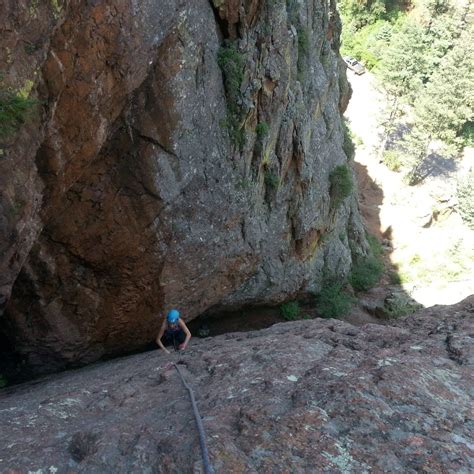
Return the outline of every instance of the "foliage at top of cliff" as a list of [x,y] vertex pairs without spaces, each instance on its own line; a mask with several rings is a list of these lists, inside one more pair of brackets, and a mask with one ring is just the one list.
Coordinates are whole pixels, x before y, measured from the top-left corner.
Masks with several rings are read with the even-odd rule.
[[462,0],[417,0],[408,6],[391,0],[377,0],[364,2],[367,8],[363,9],[360,3],[353,0],[343,0],[341,6],[344,26],[342,52],[359,58],[377,76],[388,95],[392,97],[393,106],[387,126],[395,130],[404,120],[407,131],[397,147],[401,162],[409,171],[407,176],[410,184],[414,184],[424,177],[421,171],[423,162],[429,154],[433,139],[442,142],[441,154],[456,155],[462,148],[470,143],[470,132],[474,118],[474,71],[470,51],[474,30],[470,3]]

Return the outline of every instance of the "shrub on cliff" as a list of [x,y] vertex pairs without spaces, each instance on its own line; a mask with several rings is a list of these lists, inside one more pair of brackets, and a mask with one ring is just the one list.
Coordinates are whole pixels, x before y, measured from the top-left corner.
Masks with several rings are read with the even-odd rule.
[[346,155],[348,160],[350,160],[354,157],[355,153],[354,136],[345,118],[342,122],[344,136],[343,145],[343,150]]
[[366,291],[375,286],[375,284],[379,281],[383,268],[382,263],[374,257],[370,257],[362,261],[355,263],[349,278],[349,281],[354,289],[360,291]]
[[359,258],[354,262],[351,273],[349,276],[349,282],[354,289],[358,291],[366,291],[373,287],[378,283],[384,268],[382,258],[383,251],[380,243],[377,238],[367,233],[367,238],[369,245],[371,254],[364,258]]
[[352,175],[351,171],[347,165],[340,165],[335,168],[329,175],[330,187],[330,194],[333,206],[336,210],[342,203],[351,193],[353,189],[353,184]]
[[324,283],[320,293],[316,296],[316,308],[321,316],[327,318],[336,318],[344,316],[348,314],[351,308],[352,302],[352,296],[344,291],[344,286],[341,282],[330,281],[325,283]]
[[280,183],[280,179],[279,176],[272,171],[270,170],[266,170],[264,174],[264,181],[266,185],[267,186],[271,189],[277,189]]
[[223,46],[219,49],[217,61],[222,71],[224,78],[224,83],[227,96],[227,116],[222,125],[228,129],[230,138],[234,145],[242,149],[245,142],[245,137],[241,122],[242,117],[241,98],[241,87],[244,76],[245,57],[238,49],[236,42],[226,40]]
[[227,94],[233,102],[238,102],[240,95],[240,87],[243,80],[243,70],[245,62],[243,54],[239,51],[235,42],[230,41],[226,41],[222,47],[218,50],[218,64],[224,75],[224,81]]
[[285,303],[280,306],[280,312],[283,318],[288,321],[292,321],[298,319],[299,313],[300,315],[300,310],[299,303],[296,301],[291,301],[286,303]]
[[269,125],[265,122],[262,122],[258,123],[255,130],[257,137],[261,140],[263,140],[269,133],[270,129]]
[[26,97],[19,93],[15,93],[9,90],[0,90],[0,138],[5,138],[13,134],[25,121],[30,115],[37,104],[37,100]]

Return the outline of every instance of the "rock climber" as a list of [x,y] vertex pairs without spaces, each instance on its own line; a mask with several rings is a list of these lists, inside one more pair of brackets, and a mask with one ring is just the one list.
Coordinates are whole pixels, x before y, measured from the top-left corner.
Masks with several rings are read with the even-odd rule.
[[180,317],[180,313],[176,309],[172,309],[168,313],[161,326],[156,341],[157,345],[168,354],[171,352],[164,346],[173,346],[175,350],[185,350],[191,338],[191,334],[185,323]]

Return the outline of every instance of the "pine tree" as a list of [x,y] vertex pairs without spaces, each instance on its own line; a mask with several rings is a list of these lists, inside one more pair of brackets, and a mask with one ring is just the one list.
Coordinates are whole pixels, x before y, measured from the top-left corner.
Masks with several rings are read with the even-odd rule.
[[444,141],[450,147],[444,150],[453,153],[462,145],[462,131],[465,124],[474,121],[474,67],[470,54],[472,33],[474,29],[472,26],[462,33],[455,45],[441,61],[437,70],[432,74],[431,79],[421,93],[414,106],[415,118],[414,132],[419,136],[422,130],[426,136]]
[[429,43],[429,39],[423,27],[413,21],[408,20],[399,32],[393,35],[390,45],[383,58],[383,62],[380,71],[380,77],[385,88],[390,95],[402,98],[411,103],[420,89],[427,80],[430,71],[429,64],[426,55]]

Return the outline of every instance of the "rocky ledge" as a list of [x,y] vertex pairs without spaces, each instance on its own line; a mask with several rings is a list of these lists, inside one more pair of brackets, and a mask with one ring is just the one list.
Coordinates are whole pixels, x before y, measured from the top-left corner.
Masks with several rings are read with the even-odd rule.
[[473,384],[473,326],[474,296],[454,306],[429,308],[392,326],[367,325],[359,328],[337,320],[314,320],[280,324],[262,331],[229,334],[205,340],[193,340],[188,352],[167,356],[157,350],[46,378],[2,391],[0,403],[0,471],[48,473],[77,472],[97,473],[110,472],[199,472],[202,468],[198,438],[189,398],[172,364],[176,362],[195,392],[207,434],[211,459],[218,473],[245,472],[382,472],[469,473],[474,469],[472,398]]

